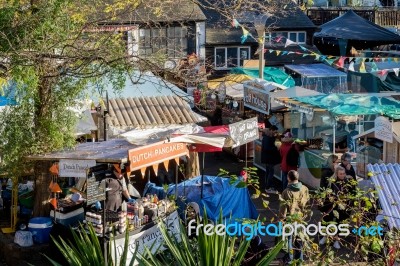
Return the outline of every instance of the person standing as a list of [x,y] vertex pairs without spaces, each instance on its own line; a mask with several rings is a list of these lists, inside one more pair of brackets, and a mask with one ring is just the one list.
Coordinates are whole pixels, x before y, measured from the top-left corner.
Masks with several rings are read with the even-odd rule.
[[[345,169],[340,166],[336,166],[334,174],[332,178],[333,182],[328,185],[332,190],[332,195],[327,195],[330,199],[328,203],[325,199],[324,203],[325,207],[329,206],[328,211],[324,213],[323,220],[325,223],[334,222],[337,224],[339,224],[350,217],[350,209],[351,201],[347,197],[353,193],[355,189],[355,186],[352,182],[352,177],[347,175]],[[337,249],[340,249],[339,237],[335,236],[335,241],[333,247]],[[326,244],[327,238],[325,235],[319,242],[320,245]]]
[[287,132],[281,140],[282,144],[280,147],[281,164],[282,178],[282,190],[283,192],[286,188],[288,184],[287,177],[289,171],[293,170],[297,171],[299,162],[299,153],[294,143],[293,142],[293,138],[290,132]]
[[356,152],[356,141],[352,138],[355,136],[359,134],[359,133],[356,129],[356,124],[355,122],[352,122],[348,123],[348,128],[350,132],[349,133],[347,136],[347,146],[349,150],[349,152]]
[[127,186],[123,173],[118,165],[113,165],[112,169],[113,173],[112,172],[112,177],[105,179],[105,184],[107,189],[105,207],[108,210],[115,211],[119,211],[121,208],[124,197],[128,202],[134,202],[135,200],[131,198]]
[[352,157],[350,153],[343,153],[341,157],[341,161],[340,166],[344,168],[346,172],[346,175],[351,176],[354,180],[358,180],[356,178],[356,174],[354,169],[352,165],[351,164],[351,159]]
[[265,129],[262,141],[262,145],[261,162],[266,164],[266,168],[264,182],[265,187],[265,191],[269,193],[276,193],[276,189],[273,186],[274,170],[274,166],[280,163],[280,156],[279,151],[275,144],[277,132],[278,128],[274,125],[269,128]]
[[333,176],[335,168],[339,163],[339,159],[337,155],[333,154],[330,154],[326,162],[322,167],[321,171],[321,175],[320,188],[326,189],[328,187],[329,183],[329,178]]
[[[279,217],[282,222],[289,222],[288,216],[295,216],[299,219],[304,219],[306,212],[307,204],[310,198],[308,188],[302,184],[299,180],[299,173],[294,170],[290,170],[287,175],[288,185],[286,189],[282,193],[282,198],[279,210]],[[297,232],[294,232],[294,235],[288,237],[288,254],[285,255],[285,260],[286,264],[290,264],[294,259],[302,261],[304,260],[303,255],[303,243],[301,239],[297,234]]]

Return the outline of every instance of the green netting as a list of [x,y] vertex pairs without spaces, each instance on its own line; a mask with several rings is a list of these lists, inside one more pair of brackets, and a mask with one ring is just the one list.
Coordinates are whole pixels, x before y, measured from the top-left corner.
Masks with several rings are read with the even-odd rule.
[[[279,84],[289,87],[293,87],[295,86],[295,82],[293,78],[280,69],[279,68],[271,67],[265,67],[264,70],[264,80],[265,80]],[[230,72],[233,74],[245,74],[255,78],[259,78],[259,69],[257,68],[233,68]]]
[[303,97],[295,97],[294,100],[322,108],[338,115],[364,115],[375,114],[384,115],[396,119],[400,119],[400,101],[388,98],[381,98],[374,96],[355,94],[331,94],[329,95],[322,95]]

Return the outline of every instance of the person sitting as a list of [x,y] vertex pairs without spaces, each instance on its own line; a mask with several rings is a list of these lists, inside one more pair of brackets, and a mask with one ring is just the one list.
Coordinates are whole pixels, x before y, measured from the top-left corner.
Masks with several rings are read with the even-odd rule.
[[326,189],[327,188],[329,184],[329,180],[328,179],[334,174],[334,170],[339,163],[339,159],[337,155],[331,154],[328,158],[326,162],[322,167],[321,171],[321,175],[320,188]]
[[354,169],[352,165],[351,164],[352,155],[349,153],[343,153],[341,157],[341,161],[340,166],[344,168],[346,173],[346,175],[351,176],[355,181],[356,179],[356,174]]

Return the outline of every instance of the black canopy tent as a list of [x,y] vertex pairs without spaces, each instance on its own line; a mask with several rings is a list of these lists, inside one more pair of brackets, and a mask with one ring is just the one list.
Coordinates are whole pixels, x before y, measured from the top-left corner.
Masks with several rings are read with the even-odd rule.
[[388,44],[400,44],[400,36],[361,17],[351,10],[350,10],[343,15],[320,26],[321,31],[314,34],[313,42],[321,52],[321,53],[329,55],[349,55],[350,51],[353,47],[358,50],[365,49]]

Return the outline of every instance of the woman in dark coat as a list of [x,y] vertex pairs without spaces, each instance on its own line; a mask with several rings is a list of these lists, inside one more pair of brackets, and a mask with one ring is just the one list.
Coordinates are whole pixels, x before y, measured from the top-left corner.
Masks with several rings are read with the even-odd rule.
[[[332,178],[333,182],[328,185],[332,190],[332,194],[327,197],[332,197],[329,201],[328,205],[326,200],[324,204],[329,206],[329,210],[324,213],[325,215],[323,218],[324,222],[328,223],[331,222],[336,222],[336,224],[341,224],[345,220],[349,218],[350,216],[352,202],[347,198],[350,194],[354,193],[355,187],[352,183],[352,177],[347,175],[344,168],[340,166],[336,166],[334,174]],[[339,239],[336,235],[334,244],[334,248],[338,249],[340,248]],[[319,243],[324,245],[326,242],[326,236],[324,236]]]
[[333,176],[335,168],[338,164],[339,163],[337,154],[336,156],[333,154],[329,156],[326,162],[322,167],[321,171],[321,175],[320,188],[326,189],[327,188],[329,183],[328,179]]
[[262,145],[261,162],[266,164],[265,183],[264,181],[265,186],[265,190],[271,190],[273,185],[274,167],[277,164],[279,164],[281,159],[278,148],[275,145],[276,135],[278,130],[276,126],[271,126],[270,128],[265,130],[264,135],[262,141]]

